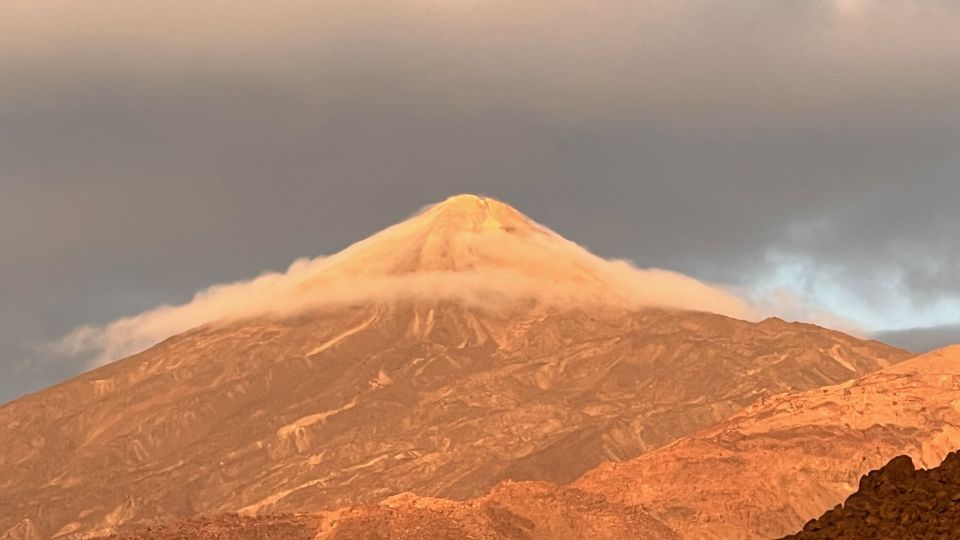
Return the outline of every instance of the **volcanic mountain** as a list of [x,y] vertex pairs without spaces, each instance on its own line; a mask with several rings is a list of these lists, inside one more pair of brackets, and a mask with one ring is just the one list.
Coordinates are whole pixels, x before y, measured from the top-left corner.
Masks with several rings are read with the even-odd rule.
[[403,492],[454,499],[482,497],[503,480],[569,482],[602,462],[628,460],[722,420],[760,397],[848,381],[905,359],[910,353],[815,326],[770,319],[755,324],[695,308],[748,317],[751,309],[728,293],[665,271],[641,271],[596,257],[497,200],[458,195],[335,255],[299,269],[295,277],[255,290],[226,317],[201,324],[144,351],[0,407],[0,535],[1,539],[78,538],[110,533],[120,525],[237,512],[245,514],[316,511],[379,501]]
[[763,399],[714,426],[626,462],[603,464],[576,481],[573,486],[628,505],[639,506],[687,538],[758,539],[779,537],[797,530],[807,521],[823,514],[856,490],[859,477],[903,453],[925,468],[937,467],[950,452],[960,447],[960,345],[907,360],[867,376],[830,387]]

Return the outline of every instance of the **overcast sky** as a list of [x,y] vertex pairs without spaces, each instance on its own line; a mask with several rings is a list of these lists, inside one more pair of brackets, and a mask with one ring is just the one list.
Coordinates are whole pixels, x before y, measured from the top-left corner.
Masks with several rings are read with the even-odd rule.
[[297,257],[329,254],[456,192],[477,192],[501,199],[600,255],[668,269],[755,293],[781,288],[870,332],[919,350],[960,339],[960,5],[951,0],[640,0],[427,0],[231,1],[7,0],[0,7],[0,403],[81,371],[84,363],[47,353],[48,345],[80,325],[101,324],[163,304],[184,302],[203,287],[285,268]]

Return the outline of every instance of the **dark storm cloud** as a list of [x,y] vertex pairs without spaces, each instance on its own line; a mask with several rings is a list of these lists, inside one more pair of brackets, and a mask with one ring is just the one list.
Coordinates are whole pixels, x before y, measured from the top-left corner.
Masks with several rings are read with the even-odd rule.
[[165,303],[182,302],[207,285],[283,268],[297,257],[330,253],[454,192],[480,192],[503,199],[598,253],[746,287],[769,282],[790,264],[799,292],[828,297],[838,289],[857,298],[866,325],[911,327],[960,320],[949,301],[960,296],[960,51],[960,7],[950,2],[771,1],[491,2],[422,0],[369,2],[229,2],[130,4],[93,0],[82,3],[46,1],[5,5],[0,27],[0,348],[3,366],[0,401],[51,382],[79,368],[35,351],[78,325],[103,323]]

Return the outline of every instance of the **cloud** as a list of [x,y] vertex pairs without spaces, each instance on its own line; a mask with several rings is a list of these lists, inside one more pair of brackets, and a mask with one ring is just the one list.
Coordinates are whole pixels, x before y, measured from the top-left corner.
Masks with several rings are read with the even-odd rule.
[[759,312],[731,292],[664,269],[639,269],[625,261],[603,259],[503,206],[507,222],[493,221],[493,228],[473,229],[449,225],[448,210],[439,205],[331,256],[297,260],[284,272],[268,273],[251,280],[212,286],[196,294],[188,303],[176,306],[163,306],[100,326],[81,326],[52,345],[58,353],[72,357],[92,355],[95,366],[138,352],[168,337],[205,324],[264,316],[285,318],[318,308],[361,303],[408,301],[456,301],[472,307],[491,309],[511,309],[534,302],[540,305],[564,308],[598,306],[621,309],[634,309],[647,306],[716,312],[739,318],[755,318]]

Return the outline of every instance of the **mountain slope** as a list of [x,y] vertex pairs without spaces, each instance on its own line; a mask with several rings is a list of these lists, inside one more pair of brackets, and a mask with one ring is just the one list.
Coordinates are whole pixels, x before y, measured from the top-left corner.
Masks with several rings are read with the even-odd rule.
[[714,427],[627,462],[605,464],[584,475],[573,485],[645,509],[687,538],[771,538],[790,533],[838,503],[855,490],[859,476],[904,453],[926,467],[936,467],[950,451],[960,446],[960,346],[917,357],[851,382],[796,394],[780,395],[752,405]]
[[[503,479],[568,482],[603,461],[628,459],[717,422],[762,395],[807,389],[844,381],[903,360],[909,353],[810,325],[791,324],[775,319],[751,323],[709,313],[638,307],[617,289],[626,282],[618,265],[612,268],[499,202],[461,196],[343,251],[279,298],[284,302],[319,288],[339,301],[301,303],[300,308],[209,323],[174,337],[142,353],[0,407],[0,537],[4,539],[75,537],[113,531],[120,524],[228,513],[305,512],[378,501],[401,492],[458,499],[482,496]],[[347,275],[351,284],[372,284],[363,296],[340,294]],[[464,297],[453,293],[473,283],[482,286]],[[403,278],[404,294],[396,294],[397,276]],[[493,295],[474,295],[484,287],[497,289]],[[504,274],[516,288],[500,288]],[[438,295],[428,294],[431,282],[438,284]],[[546,288],[532,278],[542,274]],[[555,290],[567,291],[559,303]]]

